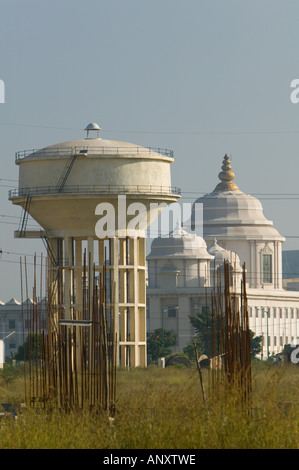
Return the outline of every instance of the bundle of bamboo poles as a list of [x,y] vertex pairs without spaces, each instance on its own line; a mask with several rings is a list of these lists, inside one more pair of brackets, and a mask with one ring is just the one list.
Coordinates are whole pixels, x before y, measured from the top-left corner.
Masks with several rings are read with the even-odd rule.
[[[48,264],[53,262],[48,258],[46,269],[46,302],[42,303],[37,297],[36,290],[36,257],[34,263],[34,270],[33,293],[32,301],[25,303],[23,311],[23,336],[28,348],[24,348],[24,368],[26,401],[32,406],[48,410],[59,409],[68,412],[74,410],[82,410],[86,409],[107,412],[110,417],[114,417],[116,396],[116,339],[114,335],[114,327],[115,315],[113,301],[107,302],[107,296],[106,265],[96,280],[94,268],[86,264],[86,256],[84,256],[83,290],[84,294],[82,310],[75,313],[76,318],[67,321],[63,319],[62,271],[59,267],[54,271]],[[23,296],[23,277],[25,276],[26,295],[28,300],[28,284],[26,258],[25,265],[21,267],[21,283]],[[41,280],[43,268],[41,264]],[[92,293],[89,286],[93,286]],[[113,288],[109,287],[113,293]]]
[[[209,389],[214,397],[216,394],[220,383],[224,384],[229,387],[235,387],[241,394],[243,402],[247,405],[250,403],[251,391],[251,362],[250,335],[248,311],[246,287],[246,274],[245,263],[242,270],[241,290],[237,289],[236,275],[231,263],[225,261],[223,266],[219,269],[214,271],[213,288],[210,297],[206,293],[207,331],[207,351],[210,365],[208,379],[209,377]],[[204,388],[200,364],[197,360],[198,369],[200,377],[204,401],[206,402],[206,392]]]
[[[230,267],[229,263],[225,263],[224,268],[224,274],[225,278],[224,285],[225,317],[225,343],[224,365],[225,373],[228,383],[238,387],[245,402],[249,402],[251,394],[251,362],[250,335],[248,311],[246,288],[246,276],[245,263],[243,267],[241,285],[241,291],[239,295],[235,292],[231,293],[230,286]],[[239,296],[240,302],[236,301]]]

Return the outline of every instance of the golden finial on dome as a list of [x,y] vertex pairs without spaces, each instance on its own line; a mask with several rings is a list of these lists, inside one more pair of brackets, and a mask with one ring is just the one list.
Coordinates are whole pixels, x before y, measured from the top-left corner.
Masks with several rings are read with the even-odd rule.
[[214,192],[217,191],[221,192],[226,191],[235,191],[239,190],[238,186],[234,183],[233,182],[235,175],[231,170],[232,169],[229,158],[227,154],[225,154],[223,161],[222,170],[218,175],[218,176],[221,181],[222,182],[218,184],[214,190]]

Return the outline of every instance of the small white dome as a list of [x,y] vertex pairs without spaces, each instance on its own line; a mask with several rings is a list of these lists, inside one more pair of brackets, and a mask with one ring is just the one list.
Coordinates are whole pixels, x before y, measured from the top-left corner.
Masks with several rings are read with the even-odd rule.
[[230,263],[237,270],[241,270],[239,256],[234,252],[230,250],[227,250],[222,247],[218,244],[216,239],[214,239],[214,241],[212,245],[208,248],[208,252],[213,256],[214,256],[215,262],[215,266],[216,268],[224,264],[225,261]]
[[155,238],[152,243],[151,247],[151,251],[147,259],[170,257],[185,257],[199,259],[213,259],[213,256],[208,253],[205,240],[201,237],[193,233],[188,232],[182,228],[180,222],[178,222],[176,228],[170,233],[168,238],[164,237]]
[[86,126],[85,130],[87,131],[87,139],[89,139],[89,133],[92,131],[96,131],[96,137],[97,139],[101,138],[99,136],[101,128],[99,127],[97,123],[90,123]]
[[199,236],[194,233],[190,233],[183,229],[180,222],[178,221],[175,229],[170,233],[170,237],[173,238],[180,238],[183,240],[185,249],[192,249],[192,250],[196,249],[205,248],[207,247],[206,243],[203,238]]
[[98,125],[97,123],[89,123],[84,130],[101,130],[101,129]]

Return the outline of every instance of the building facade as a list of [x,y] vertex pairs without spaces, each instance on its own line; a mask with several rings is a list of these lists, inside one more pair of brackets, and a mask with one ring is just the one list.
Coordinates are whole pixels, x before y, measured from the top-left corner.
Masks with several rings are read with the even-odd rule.
[[[299,340],[299,292],[284,289],[282,277],[282,248],[285,238],[274,228],[273,223],[264,216],[262,206],[259,200],[241,191],[235,183],[229,157],[225,155],[221,171],[218,176],[221,181],[212,192],[196,200],[191,219],[183,223],[185,228],[172,232],[169,238],[158,238],[153,240],[150,253],[147,258],[149,283],[147,290],[148,312],[148,329],[152,330],[163,327],[174,331],[178,338],[176,350],[180,351],[191,342],[194,332],[188,316],[205,310],[213,287],[214,273],[225,260],[230,262],[233,271],[234,289],[236,293],[240,292],[242,267],[245,262],[249,321],[252,331],[263,338],[262,358],[281,351],[284,345]],[[203,238],[193,233],[194,222],[199,204],[203,204]]]
[[0,338],[3,342],[4,348],[4,354],[5,360],[13,359],[18,350],[19,346],[23,345],[28,335],[28,331],[34,331],[33,326],[29,324],[32,310],[34,308],[38,315],[39,329],[41,331],[46,329],[46,308],[45,301],[42,301],[35,305],[31,299],[27,299],[23,303],[13,298],[6,303],[0,301]]

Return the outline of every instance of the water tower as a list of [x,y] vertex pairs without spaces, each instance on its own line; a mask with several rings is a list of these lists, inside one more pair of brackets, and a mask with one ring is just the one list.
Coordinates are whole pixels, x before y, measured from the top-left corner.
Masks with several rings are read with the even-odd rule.
[[[58,318],[68,321],[78,321],[84,318],[84,309],[91,300],[85,298],[83,281],[85,266],[93,267],[95,274],[103,273],[104,264],[110,285],[114,286],[114,308],[120,320],[115,322],[115,331],[118,345],[119,363],[123,366],[146,366],[146,288],[145,239],[142,235],[130,236],[124,232],[132,215],[127,214],[129,206],[137,202],[145,205],[147,213],[152,205],[162,203],[171,204],[179,199],[179,190],[171,187],[170,164],[174,161],[172,152],[167,150],[148,148],[125,142],[110,140],[105,140],[100,137],[100,127],[93,122],[85,128],[86,138],[51,145],[38,150],[16,152],[16,163],[19,168],[19,189],[10,191],[9,198],[13,204],[20,205],[23,209],[20,227],[14,237],[38,238],[42,237],[48,248],[48,252],[53,261],[53,282],[60,280],[59,291],[56,295]],[[96,208],[102,203],[112,205],[115,211],[115,235],[100,239],[94,231],[99,218]],[[26,230],[28,214],[43,228],[39,231]],[[91,290],[94,277],[87,281]],[[122,205],[119,209],[120,198]]]

